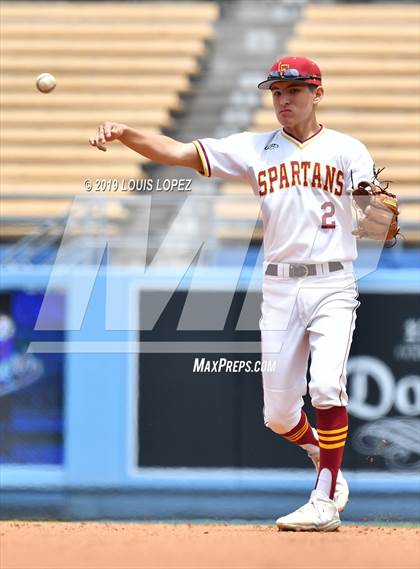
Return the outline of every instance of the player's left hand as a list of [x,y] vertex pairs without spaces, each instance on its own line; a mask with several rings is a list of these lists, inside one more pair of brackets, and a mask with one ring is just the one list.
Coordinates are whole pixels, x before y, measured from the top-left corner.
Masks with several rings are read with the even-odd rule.
[[353,231],[353,235],[363,238],[385,241],[394,239],[400,231],[398,224],[398,220],[399,210],[397,197],[380,186],[373,183],[362,181],[358,185],[353,191],[353,196],[361,215],[359,216],[357,229]]

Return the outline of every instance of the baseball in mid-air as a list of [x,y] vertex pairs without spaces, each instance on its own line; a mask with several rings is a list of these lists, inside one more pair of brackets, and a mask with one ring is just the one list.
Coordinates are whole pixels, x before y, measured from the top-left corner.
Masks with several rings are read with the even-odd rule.
[[39,91],[43,93],[48,93],[52,91],[56,86],[56,80],[54,76],[52,74],[48,73],[42,73],[37,77],[36,82],[36,86]]

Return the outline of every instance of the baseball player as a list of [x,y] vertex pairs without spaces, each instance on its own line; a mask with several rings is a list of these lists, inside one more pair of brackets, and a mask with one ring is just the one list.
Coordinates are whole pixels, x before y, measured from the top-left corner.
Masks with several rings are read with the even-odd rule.
[[[346,367],[359,303],[352,262],[356,257],[356,236],[368,236],[369,223],[383,239],[393,237],[390,226],[398,233],[396,200],[375,184],[374,164],[365,146],[356,139],[320,125],[316,117],[316,109],[324,94],[320,70],[316,63],[306,58],[283,57],[273,64],[266,79],[257,88],[271,90],[274,111],[281,128],[265,133],[242,132],[222,139],[203,138],[186,144],[159,134],[144,134],[122,124],[107,122],[99,126],[96,136],[90,139],[91,145],[105,151],[107,143],[117,139],[131,149],[152,160],[166,164],[191,167],[205,176],[246,180],[261,204],[264,230],[264,269],[262,315],[260,322],[263,358],[277,361],[263,376],[265,426],[307,451],[317,470],[316,484],[307,504],[276,521],[278,529],[333,531],[340,526],[339,512],[343,510],[348,500],[348,486],[340,470],[348,429],[346,381]],[[316,414],[316,431],[310,424],[302,407],[307,388],[306,378],[309,354],[311,358],[309,391]],[[352,192],[356,187],[358,192],[361,225],[355,231],[352,210]],[[376,204],[374,196],[380,193],[380,200]],[[368,202],[360,203],[367,196]]]

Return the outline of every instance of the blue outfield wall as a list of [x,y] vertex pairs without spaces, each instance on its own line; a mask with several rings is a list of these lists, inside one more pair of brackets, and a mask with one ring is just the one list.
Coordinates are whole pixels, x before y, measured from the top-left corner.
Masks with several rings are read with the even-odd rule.
[[[113,309],[125,315],[127,324],[131,314],[139,310],[137,299],[140,284],[149,289],[171,287],[177,282],[179,275],[168,270],[151,270],[145,275],[135,270],[113,268],[96,270],[62,267],[55,277],[55,285],[66,294],[67,322],[73,327],[84,294],[82,284],[94,280],[94,285],[80,329],[66,329],[64,462],[62,466],[0,465],[1,502],[0,516],[72,519],[271,519],[304,502],[315,478],[311,471],[219,469],[157,469],[136,467],[136,451],[137,348],[138,332],[134,330],[106,330],[104,316],[108,284],[114,284]],[[350,472],[348,476],[351,488],[351,501],[344,518],[348,520],[390,520],[411,521],[420,520],[420,482],[417,474]],[[359,281],[360,292],[415,292],[419,290],[419,272],[415,269],[380,269]],[[52,270],[45,267],[8,267],[1,270],[0,290],[45,290]],[[195,276],[203,289],[230,287],[238,274],[238,270],[226,268],[221,269],[196,269]],[[261,285],[260,277],[251,279],[252,269],[245,269],[240,274],[239,287],[258,290]],[[191,275],[187,273],[180,286],[187,287]],[[132,349],[120,351],[131,343]]]

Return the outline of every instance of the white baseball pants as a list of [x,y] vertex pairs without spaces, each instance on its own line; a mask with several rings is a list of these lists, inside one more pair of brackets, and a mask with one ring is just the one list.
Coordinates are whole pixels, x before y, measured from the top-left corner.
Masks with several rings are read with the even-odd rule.
[[313,406],[319,408],[327,408],[333,406],[346,406],[348,401],[346,390],[346,366],[356,321],[356,310],[359,305],[354,274],[349,268],[322,276],[308,276],[299,278],[264,276],[263,289],[262,316],[260,322],[262,345],[262,359],[273,362],[274,371],[264,371],[263,376],[264,402],[264,424],[278,434],[286,433],[299,422],[304,396],[307,392],[307,371],[309,355],[311,356],[309,391]]

